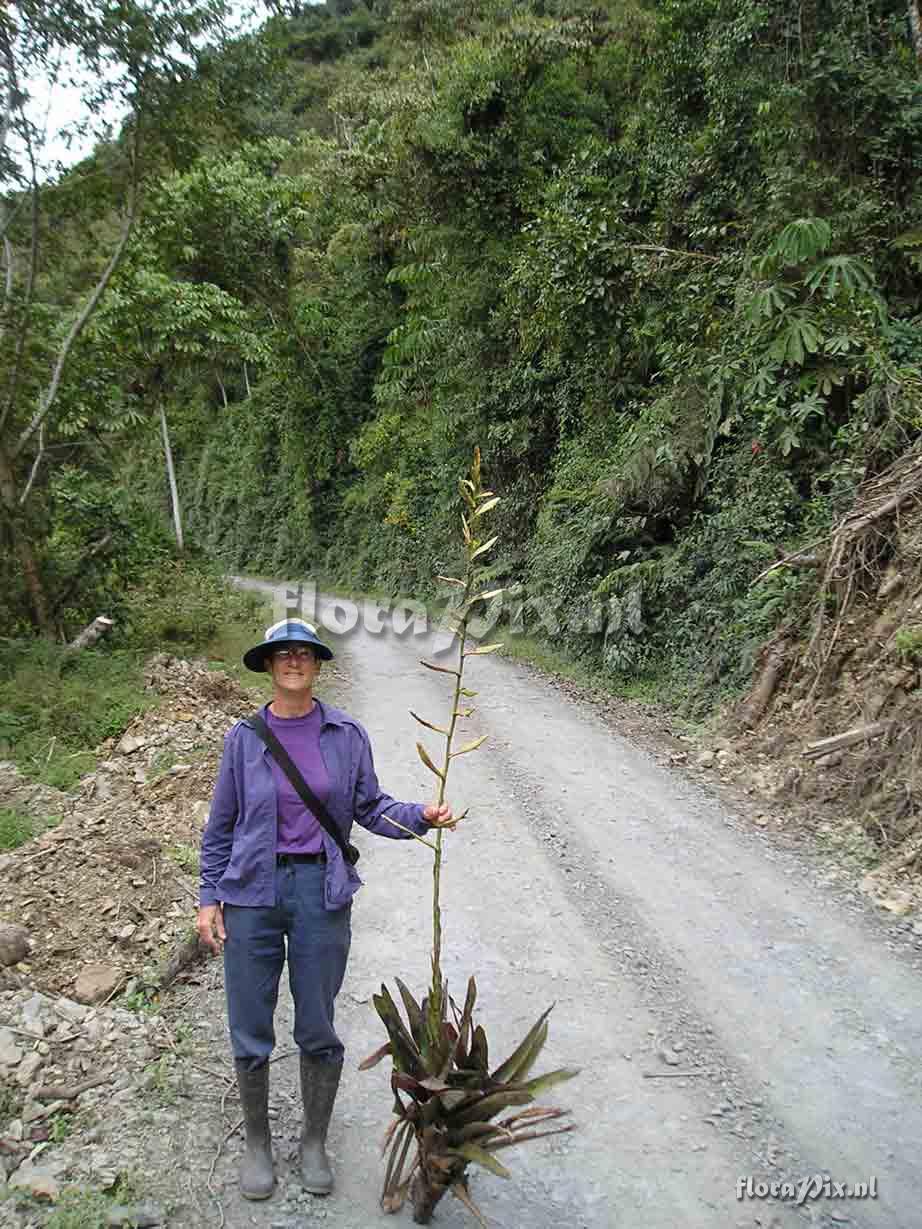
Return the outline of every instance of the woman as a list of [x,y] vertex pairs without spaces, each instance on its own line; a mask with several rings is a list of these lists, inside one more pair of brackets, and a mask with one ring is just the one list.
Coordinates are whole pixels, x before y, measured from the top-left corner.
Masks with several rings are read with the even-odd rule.
[[[378,787],[368,734],[354,718],[312,697],[321,662],[334,657],[311,625],[300,619],[287,619],[267,629],[265,639],[243,655],[248,669],[271,674],[275,694],[259,715],[290,757],[326,816],[320,823],[260,736],[253,718],[238,722],[227,735],[201,851],[201,885],[197,929],[204,944],[216,954],[223,948],[228,1019],[246,1133],[246,1148],[240,1171],[240,1190],[247,1199],[267,1199],[275,1188],[268,1111],[269,1057],[275,1042],[273,1019],[287,942],[289,980],[295,1010],[294,1037],[300,1051],[300,1075],[304,1116],[300,1147],[300,1172],[306,1191],[326,1195],[334,1184],[324,1144],[343,1065],[343,1046],[333,1027],[334,1002],[343,980],[350,943],[351,900],[362,881],[343,853],[353,819],[377,835],[400,839],[456,824],[450,806],[397,802]],[[334,840],[323,824],[332,822],[341,836]]]

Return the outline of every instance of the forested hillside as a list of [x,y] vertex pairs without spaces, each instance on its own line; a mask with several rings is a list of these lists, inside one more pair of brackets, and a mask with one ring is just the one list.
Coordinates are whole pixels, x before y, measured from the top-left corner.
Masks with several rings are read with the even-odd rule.
[[[150,57],[137,72],[147,100],[117,137],[41,192],[36,229],[26,159],[6,196],[2,441],[4,622],[12,634],[72,632],[102,604],[116,614],[131,583],[177,551],[163,445],[173,452],[185,552],[236,570],[327,578],[356,586],[431,596],[458,506],[456,480],[479,443],[492,487],[502,495],[497,583],[522,585],[526,626],[549,633],[617,679],[670,680],[696,715],[749,683],[766,642],[809,634],[831,533],[866,482],[915,449],[922,408],[922,43],[915,0],[612,0],[600,5],[484,0],[339,1],[326,6],[280,5],[259,32],[202,47],[190,28],[186,55]],[[52,408],[32,430],[60,343],[116,250],[129,202],[135,212],[122,254],[68,356]],[[801,552],[794,562],[753,583],[775,560]],[[80,37],[78,7],[59,39]],[[46,20],[22,5],[22,22]]]

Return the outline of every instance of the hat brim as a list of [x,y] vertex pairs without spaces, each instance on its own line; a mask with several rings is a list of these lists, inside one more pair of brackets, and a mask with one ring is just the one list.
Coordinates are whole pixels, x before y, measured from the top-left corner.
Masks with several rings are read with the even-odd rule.
[[298,645],[309,647],[319,659],[325,661],[333,659],[334,653],[324,644],[303,639],[265,641],[247,651],[242,658],[245,667],[251,671],[263,673],[267,672],[266,661],[271,652],[288,645]]

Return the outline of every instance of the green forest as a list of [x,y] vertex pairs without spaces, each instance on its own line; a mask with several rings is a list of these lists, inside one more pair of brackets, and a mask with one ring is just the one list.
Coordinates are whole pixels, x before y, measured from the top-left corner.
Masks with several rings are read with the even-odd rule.
[[[521,598],[502,613],[622,684],[669,685],[701,713],[749,684],[761,650],[780,626],[807,627],[820,579],[815,567],[768,567],[826,540],[865,483],[914,450],[922,427],[922,38],[917,0],[576,0],[380,0],[272,4],[258,28],[236,33],[218,0],[43,5],[26,0],[0,12],[2,223],[0,345],[0,604],[6,644],[70,638],[101,611],[126,628],[144,585],[180,591],[199,570],[310,577],[358,590],[436,598],[460,507],[457,484],[478,444],[499,505],[493,578]],[[27,95],[62,57],[90,67],[89,120],[119,116],[89,157],[48,178],[36,167],[38,135]]]

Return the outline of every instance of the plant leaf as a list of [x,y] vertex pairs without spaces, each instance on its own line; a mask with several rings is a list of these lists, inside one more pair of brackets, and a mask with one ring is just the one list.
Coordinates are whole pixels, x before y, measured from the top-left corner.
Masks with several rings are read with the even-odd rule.
[[454,586],[464,588],[465,582],[457,578],[441,575],[437,575],[436,579]]
[[416,746],[419,756],[422,761],[439,779],[444,780],[444,775],[442,771],[435,766],[428,754],[424,746],[417,741]]
[[388,1042],[375,1051],[363,1060],[358,1066],[358,1070],[363,1071],[371,1069],[386,1057],[392,1053],[391,1043]]
[[476,594],[469,599],[468,605],[472,605],[475,601],[488,601],[507,592],[507,587],[502,587],[496,589]]
[[373,995],[373,1003],[390,1037],[395,1069],[420,1077],[425,1075],[419,1050],[401,1018],[397,1007],[386,986],[382,985],[380,995]]
[[453,1184],[451,1188],[452,1192],[475,1218],[483,1229],[488,1229],[488,1223],[473,1200],[465,1183],[459,1181]]
[[503,642],[498,642],[485,646],[479,646],[473,649],[465,650],[464,655],[466,657],[472,655],[481,655],[491,653],[503,647]]
[[514,1086],[529,1092],[535,1097],[555,1086],[577,1076],[581,1070],[577,1068],[561,1068],[533,1078],[525,1083]]
[[492,1074],[492,1079],[499,1083],[513,1083],[526,1075],[536,1060],[547,1037],[547,1019],[554,1005],[545,1010],[516,1049]]
[[432,1098],[433,1093],[423,1085],[421,1081],[410,1075],[402,1072],[392,1071],[391,1078],[391,1085],[394,1090],[398,1089],[406,1093],[416,1101],[426,1103]]
[[429,722],[422,718],[412,710],[409,710],[412,717],[419,723],[425,727],[433,731],[447,736],[448,732],[445,728],[441,727]]
[[481,1025],[477,1025],[473,1033],[468,1062],[471,1067],[481,1072],[483,1076],[487,1076],[489,1060],[488,1041],[486,1034]]
[[473,975],[469,979],[464,1006],[461,1017],[459,1028],[459,1038],[458,1053],[461,1060],[458,1066],[465,1066],[470,1045],[470,1037],[473,1026],[473,1012],[477,996],[476,980]]
[[494,496],[491,498],[487,499],[485,503],[480,504],[473,513],[473,517],[479,517],[497,505],[500,501],[500,497]]
[[451,1127],[463,1126],[469,1123],[487,1121],[495,1115],[512,1106],[529,1104],[533,1099],[530,1093],[506,1088],[478,1097],[466,1107],[462,1106],[449,1117]]
[[485,740],[489,737],[485,734],[467,744],[458,750],[451,753],[452,759],[475,750],[482,745]]
[[473,1142],[466,1142],[451,1150],[469,1161],[479,1164],[487,1169],[498,1177],[507,1178],[511,1177],[510,1171],[488,1152]]
[[459,672],[455,669],[436,665],[421,659],[420,664],[429,669],[434,671],[458,676]]
[[492,548],[498,540],[498,535],[496,535],[476,549],[470,556],[470,560],[472,561]]
[[403,1001],[410,1029],[417,1046],[421,1048],[423,1023],[421,1007],[402,980],[395,977],[395,981]]

